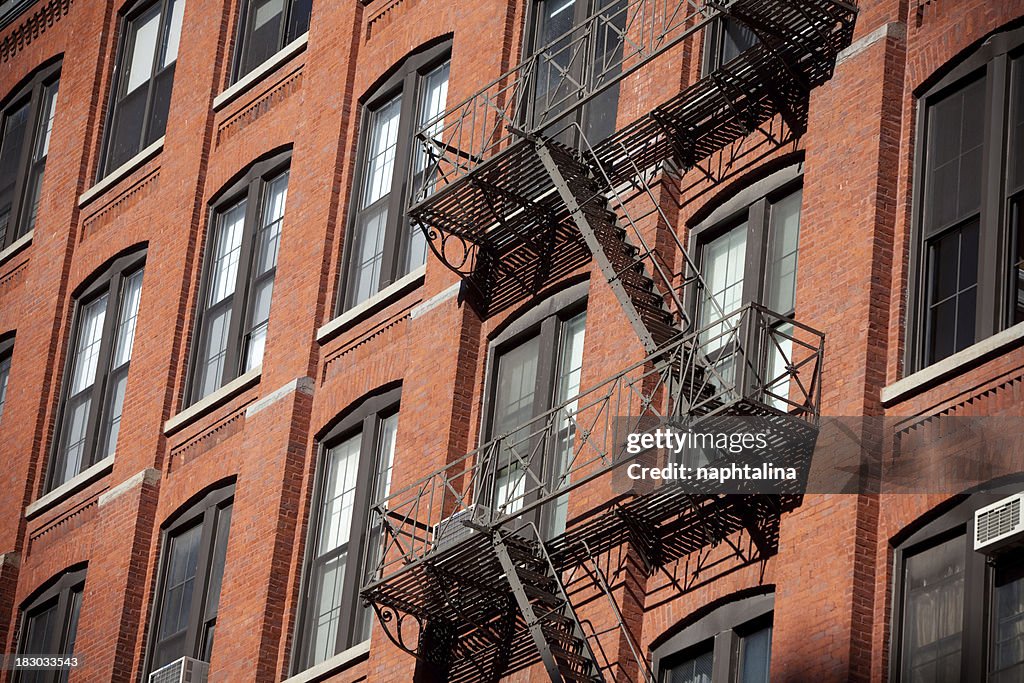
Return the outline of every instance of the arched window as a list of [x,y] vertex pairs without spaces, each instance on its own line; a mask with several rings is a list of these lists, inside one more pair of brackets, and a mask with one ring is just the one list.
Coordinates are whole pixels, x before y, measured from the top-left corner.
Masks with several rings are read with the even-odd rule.
[[119,434],[142,286],[145,250],[138,250],[117,258],[75,298],[71,339],[64,375],[62,396],[47,483],[48,490],[52,490],[98,462],[114,454]]
[[300,671],[320,663],[369,638],[373,612],[359,600],[359,589],[373,575],[379,558],[373,553],[380,547],[381,528],[370,508],[389,495],[394,464],[399,415],[400,387],[365,398],[323,436],[316,476],[317,486],[310,519],[304,587],[304,600],[295,668]]
[[[19,655],[74,658],[76,638],[86,573],[85,569],[66,571],[21,609],[21,628],[17,650]],[[14,677],[15,683],[61,683],[68,678],[70,665],[47,669],[17,669]]]

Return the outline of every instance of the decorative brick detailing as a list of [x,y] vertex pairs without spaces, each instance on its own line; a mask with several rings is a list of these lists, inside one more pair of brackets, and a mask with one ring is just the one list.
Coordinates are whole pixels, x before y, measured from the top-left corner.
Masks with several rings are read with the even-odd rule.
[[387,320],[328,355],[324,362],[323,372],[321,376],[321,383],[343,370],[344,366],[335,369],[336,362],[360,347],[365,345],[409,318],[412,310],[406,309],[399,312],[393,317]]
[[113,197],[96,211],[84,219],[80,236],[80,241],[109,224],[143,199],[151,194],[157,189],[160,172],[160,167],[156,167],[148,174]]
[[374,31],[385,27],[403,15],[409,9],[417,4],[419,0],[393,0],[383,4],[381,8],[370,17],[367,23],[366,37],[368,41],[371,38]]
[[36,39],[68,13],[74,0],[49,0],[34,12],[29,15],[12,31],[0,42],[0,62],[6,62]]
[[61,538],[72,530],[79,527],[95,518],[98,510],[98,501],[101,491],[97,490],[94,495],[55,517],[44,525],[30,533],[26,557],[30,557],[36,545],[41,542],[46,543],[51,543]]
[[239,407],[231,413],[201,432],[172,448],[170,456],[168,471],[172,471],[192,461],[197,457],[213,448],[220,443],[241,431],[245,423],[245,411],[247,404]]
[[295,70],[283,77],[276,85],[231,116],[224,120],[218,127],[216,140],[218,146],[222,144],[259,119],[272,109],[275,105],[287,99],[301,88],[303,78],[302,65]]
[[29,262],[29,258],[24,258],[5,273],[0,273],[0,294],[2,294],[7,290],[11,289],[24,279],[25,271],[25,267]]

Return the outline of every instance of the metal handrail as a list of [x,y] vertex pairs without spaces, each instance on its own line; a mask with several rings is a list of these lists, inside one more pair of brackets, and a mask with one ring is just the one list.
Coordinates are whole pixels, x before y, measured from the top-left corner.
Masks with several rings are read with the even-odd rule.
[[[472,516],[474,525],[491,528],[528,513],[633,460],[624,447],[624,434],[643,430],[647,421],[685,418],[695,425],[702,419],[726,412],[737,400],[756,401],[764,411],[818,424],[823,334],[756,304],[748,304],[663,348],[513,430],[496,437],[444,467],[396,491],[373,507],[372,513],[382,526],[381,547],[372,556],[380,559],[375,574],[378,580],[436,550],[439,524],[456,512]],[[537,471],[542,462],[561,459],[560,475],[548,479]],[[497,499],[500,480],[507,473],[504,495]],[[771,347],[776,363],[765,362],[764,353]]]

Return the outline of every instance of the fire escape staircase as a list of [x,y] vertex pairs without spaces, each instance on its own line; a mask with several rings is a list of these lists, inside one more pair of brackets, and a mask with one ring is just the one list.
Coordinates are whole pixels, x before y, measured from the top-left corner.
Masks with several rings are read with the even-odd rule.
[[[804,131],[810,90],[831,78],[837,53],[850,44],[857,8],[841,0],[630,0],[615,5],[629,20],[596,13],[568,44],[560,39],[425,126],[418,132],[434,183],[414,197],[408,216],[424,230],[433,253],[468,282],[481,315],[488,315],[536,293],[542,287],[594,258],[648,355],[604,381],[382,500],[372,510],[384,531],[382,547],[368,550],[379,562],[361,597],[374,609],[385,634],[399,647],[440,670],[451,683],[490,682],[539,663],[553,682],[598,683],[622,668],[601,651],[603,631],[576,613],[580,577],[592,577],[588,587],[611,602],[619,644],[628,643],[637,676],[650,681],[650,672],[620,613],[609,578],[597,567],[597,558],[628,545],[649,572],[726,543],[743,562],[774,553],[779,515],[799,503],[799,483],[768,497],[744,490],[712,493],[669,483],[638,491],[581,518],[570,519],[564,532],[548,538],[537,532],[537,516],[577,488],[610,475],[632,461],[623,444],[624,435],[667,423],[725,430],[736,418],[761,420],[770,443],[753,458],[806,469],[817,434],[823,337],[820,333],[754,304],[718,313],[711,324],[698,325],[685,313],[704,287],[697,269],[666,219],[648,181],[673,169],[715,178],[709,159],[756,132],[778,121],[796,137]],[[574,122],[552,133],[575,110],[687,38],[725,16],[753,30],[759,43],[602,141],[592,144]],[[583,76],[562,102],[548,103],[527,127],[519,111],[533,96],[537,81],[566,63],[555,51],[574,48],[574,40],[594,45],[614,32],[624,45],[617,68]],[[495,478],[514,469],[523,474],[513,500],[495,500]],[[664,227],[674,253],[666,257],[644,235],[652,224]],[[548,481],[535,476],[555,454],[566,463],[562,475]],[[639,197],[652,207],[640,216],[630,200]],[[768,369],[765,358],[773,354],[780,362]]]

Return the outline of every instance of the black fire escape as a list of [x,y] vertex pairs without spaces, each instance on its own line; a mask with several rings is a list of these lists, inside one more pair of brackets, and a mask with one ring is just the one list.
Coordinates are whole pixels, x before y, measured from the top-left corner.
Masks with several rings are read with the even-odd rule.
[[[737,157],[799,137],[804,131],[810,90],[830,79],[838,52],[850,44],[857,9],[843,0],[630,0],[610,3],[565,35],[418,131],[432,181],[414,198],[408,215],[426,232],[435,255],[468,281],[474,306],[484,315],[509,307],[594,258],[648,354],[601,383],[388,497],[373,508],[384,532],[376,571],[362,591],[393,643],[444,671],[449,681],[491,681],[540,662],[552,681],[602,682],[612,666],[599,645],[610,629],[616,631],[620,659],[631,656],[636,678],[649,678],[649,671],[616,601],[608,572],[597,559],[626,547],[649,573],[712,546],[728,545],[741,559],[772,554],[779,515],[799,503],[798,486],[766,497],[737,490],[708,492],[676,482],[632,489],[553,535],[538,529],[539,514],[582,486],[605,487],[638,457],[625,449],[625,436],[665,424],[724,431],[738,419],[755,420],[769,436],[769,446],[749,457],[805,469],[817,435],[823,335],[755,304],[715,314],[699,326],[690,312],[705,286],[651,186],[655,179],[669,175],[715,182]],[[678,58],[681,42],[725,19],[744,25],[757,37],[757,44],[610,136],[592,144],[572,113],[660,57]],[[605,629],[578,615],[580,584],[608,605],[616,623]],[[539,476],[537,463],[554,457],[564,465],[557,477]],[[598,64],[587,62],[594,53],[607,56]]]

